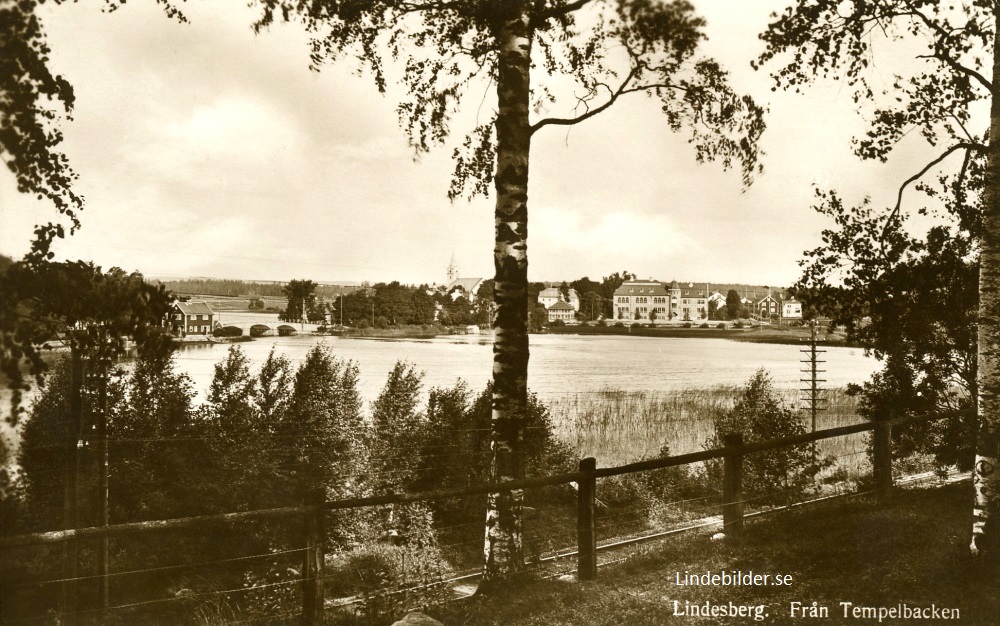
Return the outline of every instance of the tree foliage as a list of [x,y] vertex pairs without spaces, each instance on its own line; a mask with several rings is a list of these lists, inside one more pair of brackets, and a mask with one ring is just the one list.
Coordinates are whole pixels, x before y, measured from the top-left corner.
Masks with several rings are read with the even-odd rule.
[[[413,490],[457,489],[490,481],[491,391],[488,386],[475,396],[462,381],[451,387],[430,389],[426,414],[419,433],[420,466],[412,485]],[[574,470],[574,456],[568,447],[556,438],[548,409],[532,393],[529,397],[529,410],[526,421],[524,448],[528,475],[543,475]],[[458,501],[436,501],[432,503],[440,524],[447,527],[457,521],[474,522],[482,519],[482,498],[471,497]],[[546,494],[535,494],[542,500]]]
[[38,380],[45,368],[38,346],[50,339],[63,338],[75,349],[85,352],[103,345],[103,335],[112,338],[115,343],[112,348],[120,349],[125,338],[134,338],[142,356],[164,358],[170,351],[169,337],[159,328],[169,308],[170,297],[161,286],[152,286],[138,273],[127,274],[117,267],[105,272],[90,262],[22,261],[9,266],[0,283],[0,336],[3,340],[0,365],[14,392],[12,418],[16,423],[19,413],[20,395],[29,383],[25,374]]
[[371,407],[372,427],[372,476],[376,491],[394,492],[405,486],[411,486],[416,478],[418,442],[424,417],[419,408],[422,374],[415,371],[414,367],[403,362],[397,362],[389,374],[385,386]]
[[736,319],[740,318],[743,307],[740,295],[735,289],[730,289],[727,294],[725,308],[729,319]]
[[[824,232],[824,245],[809,253],[800,287],[811,298],[841,297],[839,316],[848,318],[867,312],[873,325],[857,333],[869,349],[884,356],[885,367],[864,387],[868,410],[880,414],[956,406],[977,409],[977,421],[955,415],[942,433],[930,433],[923,441],[935,443],[939,460],[973,465],[967,429],[974,424],[980,428],[973,479],[976,497],[972,552],[978,555],[987,543],[1000,546],[997,530],[984,530],[1000,513],[1000,487],[995,469],[1000,458],[1000,332],[995,321],[1000,315],[1000,143],[993,141],[1000,126],[1000,100],[998,90],[1000,52],[995,45],[1000,13],[997,3],[977,0],[947,3],[924,0],[891,0],[879,3],[818,1],[800,1],[777,16],[762,37],[768,47],[758,61],[782,63],[772,75],[776,86],[797,88],[818,76],[842,79],[851,87],[860,109],[875,101],[867,134],[854,140],[855,153],[862,158],[885,161],[904,136],[917,131],[938,155],[900,184],[894,206],[875,212],[867,202],[847,210],[834,192],[820,192],[820,210],[832,216],[838,227]],[[890,87],[875,91],[868,76],[885,76],[869,70],[880,46],[917,48],[915,69],[893,77]],[[913,236],[903,195],[912,183],[938,200],[937,224],[920,237]],[[939,173],[953,154],[962,156],[956,174],[925,182],[926,175]]]
[[[33,195],[52,204],[59,214],[69,221],[69,233],[75,232],[80,226],[79,214],[84,205],[84,199],[72,189],[76,178],[66,156],[59,149],[63,136],[59,124],[71,116],[75,100],[74,88],[63,76],[53,73],[49,66],[51,52],[38,10],[44,2],[9,2],[0,7],[0,159],[14,175],[18,192]],[[50,248],[54,239],[66,237],[67,229],[64,223],[50,222],[37,226],[29,259],[34,262],[52,259]],[[182,22],[187,21],[170,0],[156,0],[163,8],[167,16]],[[118,0],[109,0],[104,4],[110,12],[119,7]]]
[[373,319],[384,318],[386,325],[419,325],[435,323],[435,302],[450,302],[450,299],[428,295],[428,288],[403,285],[396,281],[389,283],[365,284],[360,288],[337,298],[331,307],[331,323],[340,323],[342,312],[344,324],[359,325],[365,322],[372,323]]
[[120,521],[159,519],[216,512],[220,510],[213,497],[218,488],[209,477],[219,475],[214,471],[206,471],[206,464],[213,459],[211,447],[203,435],[202,426],[195,414],[193,382],[185,375],[175,371],[172,360],[139,359],[129,377],[125,389],[125,396],[109,415],[110,492],[116,494],[111,500],[111,518]]
[[[765,370],[761,369],[752,376],[731,409],[719,413],[714,421],[715,435],[705,444],[709,448],[724,447],[724,435],[731,433],[741,433],[745,444],[807,433],[805,427],[797,416],[783,404]],[[818,472],[830,464],[816,456],[815,445],[787,447],[765,452],[748,455],[744,458],[743,489],[744,497],[761,503],[786,501],[810,486]],[[718,463],[709,468],[716,482],[721,479]]]
[[[50,50],[40,21],[35,13],[36,3],[18,2],[6,4],[0,11],[0,120],[0,158],[14,175],[19,192],[32,194],[53,204],[58,213],[69,219],[71,233],[80,226],[78,214],[83,205],[83,199],[71,188],[76,176],[70,167],[66,156],[57,149],[63,137],[57,123],[71,112],[75,100],[72,87],[64,77],[52,73],[48,66]],[[37,228],[33,250],[36,260],[49,258],[49,248],[54,238],[65,236],[65,225],[51,222]]]
[[252,374],[248,356],[236,345],[230,348],[225,359],[215,365],[213,377],[206,401],[199,409],[200,419],[212,442],[211,461],[221,476],[225,476],[228,484],[219,491],[217,498],[222,509],[230,511],[270,507],[273,503],[272,492],[281,488],[274,479],[275,454],[270,443],[275,432],[275,413],[280,401],[275,396],[289,396],[288,362],[276,362],[273,348],[257,377]]
[[282,317],[283,321],[301,321],[306,319],[310,311],[314,310],[316,297],[316,284],[310,280],[292,280],[282,289],[288,300],[287,306]]
[[[585,112],[571,118],[542,118],[532,125],[532,132],[547,126],[571,125],[597,115],[625,95],[644,94],[657,99],[672,131],[688,130],[698,161],[718,160],[727,166],[740,166],[747,184],[760,169],[756,139],[764,129],[760,107],[727,87],[725,71],[713,60],[697,57],[704,24],[688,2],[574,2],[551,0],[529,6],[530,34],[539,47],[538,76],[568,77],[582,87],[586,96],[572,99],[572,107]],[[401,60],[405,93],[396,109],[414,151],[425,152],[445,142],[463,97],[481,80],[498,79],[499,35],[503,21],[511,18],[517,10],[514,4],[493,0],[482,2],[300,2],[296,0],[260,0],[264,13],[255,28],[265,28],[277,19],[299,18],[312,35],[312,67],[354,56],[369,71],[379,91],[387,92],[394,60]],[[456,168],[449,197],[490,193],[496,150],[493,118],[471,130],[455,154]],[[556,102],[555,88],[540,81],[533,93],[535,111],[545,111]]]
[[21,430],[21,439],[16,459],[22,472],[18,491],[21,499],[21,508],[18,525],[23,530],[52,530],[60,527],[62,522],[65,485],[63,479],[66,475],[72,458],[66,449],[75,444],[79,434],[68,417],[72,392],[72,377],[70,361],[64,358],[57,362],[46,378],[38,399],[34,402]]
[[307,502],[314,487],[323,486],[332,497],[347,495],[363,478],[364,433],[361,412],[361,400],[357,390],[358,369],[355,364],[336,358],[328,347],[320,345],[310,350],[294,377],[294,386],[287,410],[275,427],[277,435],[296,443],[281,455],[278,471],[287,486],[286,495],[292,505]]
[[[980,3],[942,4],[901,0],[875,5],[856,3],[851,12],[834,2],[802,3],[785,11],[762,36],[769,47],[759,61],[783,60],[782,68],[774,73],[776,86],[797,88],[818,76],[842,78],[855,90],[855,102],[862,103],[875,99],[882,106],[871,113],[871,126],[864,137],[854,139],[855,151],[861,158],[885,161],[903,134],[917,128],[930,145],[943,147],[940,156],[901,184],[895,205],[881,210],[866,199],[857,206],[847,206],[838,191],[817,190],[816,210],[832,219],[834,227],[822,231],[822,245],[807,252],[797,291],[810,309],[821,311],[848,328],[848,334],[885,363],[883,370],[864,386],[863,412],[875,419],[904,413],[972,408],[978,391],[976,319],[979,300],[977,257],[984,232],[978,205],[985,182],[985,120],[975,118],[975,103],[993,96],[981,71],[992,58],[993,7]],[[869,65],[876,47],[905,37],[925,47],[922,66],[909,77],[896,76],[891,87],[876,95],[869,83]],[[972,443],[969,419],[957,418],[945,427],[950,436],[923,434],[942,462],[971,465]],[[964,155],[957,172],[922,179],[952,153]],[[912,183],[925,199],[910,211],[903,202],[905,190]],[[932,225],[923,234],[915,233],[913,215],[930,217]]]

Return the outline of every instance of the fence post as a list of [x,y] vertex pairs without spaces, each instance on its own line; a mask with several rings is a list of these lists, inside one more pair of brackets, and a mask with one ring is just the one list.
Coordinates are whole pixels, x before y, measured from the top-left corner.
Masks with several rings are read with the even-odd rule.
[[[68,437],[66,441],[66,471],[64,487],[64,529],[74,529],[79,527],[79,479],[81,460],[80,442],[83,431],[83,391],[85,366],[81,349],[77,343],[77,336],[73,335],[71,341],[71,382]],[[80,552],[79,541],[75,537],[63,545],[63,579],[59,609],[60,624],[71,626],[77,624],[78,592],[77,582]]]
[[[323,578],[324,570],[323,523],[324,510],[317,505],[314,510],[308,511],[304,517],[305,545],[302,575],[303,591],[302,626],[321,626],[324,622],[324,593]],[[309,504],[320,505],[325,501],[325,492],[321,487],[312,492]]]
[[579,580],[595,580],[597,566],[595,514],[596,479],[592,474],[596,468],[596,458],[588,457],[579,461],[579,471],[585,475],[578,481],[578,567],[577,576]]
[[723,529],[727,537],[740,538],[743,533],[743,516],[744,508],[742,491],[743,455],[742,451],[743,441],[743,433],[730,433],[724,435],[723,441],[726,448],[736,448],[724,455],[723,496]]
[[891,424],[887,421],[877,421],[873,433],[873,478],[875,494],[879,498],[886,498],[890,493],[893,486],[891,444]]

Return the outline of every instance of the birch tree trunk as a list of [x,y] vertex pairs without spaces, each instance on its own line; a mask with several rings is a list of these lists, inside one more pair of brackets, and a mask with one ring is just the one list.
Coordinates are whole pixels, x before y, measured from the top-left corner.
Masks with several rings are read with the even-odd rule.
[[[983,218],[983,230],[980,254],[978,336],[977,405],[979,428],[973,477],[975,495],[971,549],[974,556],[982,554],[997,558],[997,517],[1000,506],[1000,475],[997,470],[1000,457],[998,430],[1000,419],[1000,97],[994,94],[992,98],[986,177],[982,206]],[[997,44],[1000,27],[1000,9],[995,9],[995,22],[992,83],[995,90],[1000,83],[1000,48]]]
[[[527,187],[531,129],[529,123],[531,28],[527,3],[521,2],[502,2],[506,9],[496,29],[499,48],[497,83],[498,100],[497,137],[495,232],[495,299],[496,307],[492,399],[491,475],[495,481],[508,481],[523,477],[523,461],[521,457],[522,424],[527,402],[528,341],[527,318]],[[488,498],[484,546],[485,564],[480,590],[488,590],[499,578],[523,569],[521,514],[523,495],[520,489],[508,493],[490,494]]]

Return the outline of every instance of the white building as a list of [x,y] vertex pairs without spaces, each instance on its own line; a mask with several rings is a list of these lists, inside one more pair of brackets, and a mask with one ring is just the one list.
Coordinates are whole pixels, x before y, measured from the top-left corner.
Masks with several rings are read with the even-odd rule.
[[552,322],[557,320],[561,320],[568,323],[571,323],[575,321],[575,311],[569,303],[558,301],[547,308],[548,314],[548,321]]
[[478,295],[478,292],[483,283],[483,278],[455,278],[446,288],[446,293],[449,294],[452,300],[456,300],[460,297],[465,297],[470,303],[474,303]]
[[667,287],[661,282],[653,280],[634,280],[624,282],[614,294],[613,311],[612,319],[616,321],[661,324],[683,321],[702,321],[708,319],[708,296],[700,289],[681,289],[675,280]]
[[802,304],[794,298],[791,298],[782,302],[782,318],[787,319],[802,319]]
[[559,288],[553,287],[549,287],[539,292],[538,298],[538,302],[548,309],[554,304],[561,301],[566,302],[572,306],[575,312],[578,312],[580,308],[580,298],[578,292],[574,289],[570,288],[568,291],[568,299],[564,296]]

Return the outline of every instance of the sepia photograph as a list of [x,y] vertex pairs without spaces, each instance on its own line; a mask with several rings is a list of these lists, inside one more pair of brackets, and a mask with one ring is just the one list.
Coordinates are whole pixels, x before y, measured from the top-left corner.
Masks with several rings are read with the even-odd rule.
[[1000,624],[1000,142],[1000,1],[976,0],[0,0],[0,366],[0,624],[14,626],[249,625],[300,626],[611,626]]

